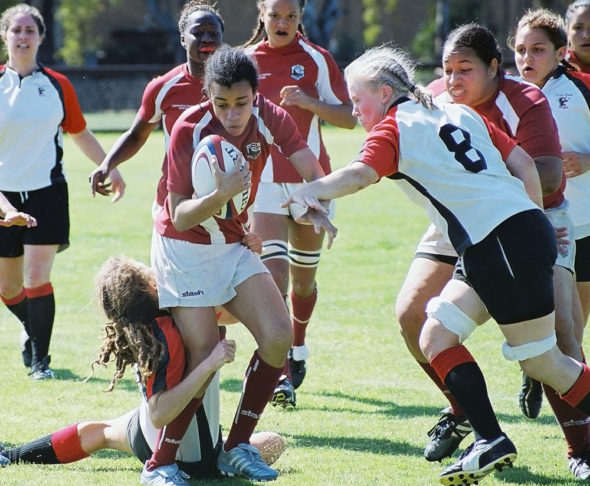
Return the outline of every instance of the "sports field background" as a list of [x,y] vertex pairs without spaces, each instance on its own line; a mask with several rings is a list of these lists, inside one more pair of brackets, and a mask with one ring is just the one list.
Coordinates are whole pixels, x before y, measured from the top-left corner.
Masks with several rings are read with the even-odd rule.
[[[385,180],[362,192],[338,201],[336,223],[340,231],[332,249],[324,250],[318,276],[319,300],[308,331],[310,352],[307,378],[297,394],[297,410],[286,411],[268,406],[258,430],[274,430],[286,438],[288,451],[275,463],[280,475],[275,485],[393,485],[407,486],[437,484],[437,475],[448,462],[430,464],[421,457],[427,431],[433,426],[446,402],[405,350],[394,316],[394,301],[417,242],[426,225],[426,217],[401,194],[392,181]],[[51,349],[52,365],[60,379],[53,382],[32,382],[22,364],[18,344],[20,324],[4,307],[0,308],[0,380],[3,390],[0,396],[0,441],[11,447],[79,421],[114,417],[134,407],[140,399],[130,370],[112,393],[104,393],[113,370],[100,371],[87,383],[82,383],[99,346],[103,319],[93,301],[94,274],[108,255],[125,254],[148,263],[151,229],[150,209],[162,160],[163,135],[156,131],[137,157],[121,167],[128,187],[124,199],[113,205],[104,197],[90,198],[88,180],[92,166],[66,136],[65,163],[70,186],[71,248],[57,257],[52,278],[58,307]],[[521,377],[516,365],[502,358],[500,333],[492,322],[475,332],[468,344],[488,380],[489,391],[503,426],[520,451],[515,467],[485,480],[480,484],[533,485],[574,485],[565,457],[565,446],[546,402],[539,418],[533,422],[522,417],[516,400]],[[135,458],[113,451],[103,451],[88,459],[69,465],[48,466],[20,465],[0,469],[0,485],[86,486],[138,484],[141,465]],[[238,340],[237,360],[222,369],[222,421],[227,432],[239,397],[242,374],[254,348],[254,342],[239,324],[229,329],[228,337]],[[334,167],[344,166],[357,152],[364,135],[360,128],[351,131],[329,128],[324,131]],[[99,133],[100,141],[108,151],[119,134]],[[195,484],[251,484],[244,480],[226,479]],[[104,119],[89,117],[90,126],[97,129]]]

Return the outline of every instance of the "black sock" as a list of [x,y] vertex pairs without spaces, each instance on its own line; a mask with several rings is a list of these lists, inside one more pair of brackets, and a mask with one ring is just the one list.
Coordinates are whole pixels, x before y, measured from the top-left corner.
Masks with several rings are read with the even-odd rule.
[[41,464],[60,464],[60,462],[56,455],[52,444],[51,435],[48,435],[24,445],[2,451],[2,454],[6,457],[13,463],[23,462]]
[[478,365],[474,362],[466,362],[455,367],[449,371],[445,379],[445,383],[453,395],[459,403],[474,430],[477,430],[477,434],[485,439],[490,440],[497,438],[502,432],[489,399],[486,385],[484,377]]
[[23,325],[25,330],[28,334],[28,298],[26,297],[16,304],[6,305],[9,310],[20,320]]
[[29,328],[33,354],[33,362],[39,361],[48,355],[48,354],[55,314],[55,301],[53,292],[50,294],[38,297],[28,298]]

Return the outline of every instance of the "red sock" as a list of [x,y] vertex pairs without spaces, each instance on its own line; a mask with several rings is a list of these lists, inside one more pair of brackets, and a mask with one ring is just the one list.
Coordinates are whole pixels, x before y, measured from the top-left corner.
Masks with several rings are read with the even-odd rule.
[[428,363],[417,362],[418,363],[435,384],[442,392],[449,403],[451,407],[451,412],[456,416],[460,417],[464,416],[464,412],[448,388],[441,380],[432,366]]
[[202,399],[193,398],[178,416],[168,424],[159,430],[157,445],[146,465],[147,470],[151,471],[158,467],[163,466],[170,465],[174,463],[177,451],[181,441],[184,436],[189,425],[197,410],[201,404]]
[[446,349],[438,354],[432,359],[430,364],[435,371],[441,381],[444,382],[449,372],[454,368],[461,364],[469,362],[475,362],[474,358],[467,349],[462,345],[458,345]]
[[306,328],[314,309],[317,299],[317,285],[313,292],[307,297],[300,297],[292,292],[290,295],[291,303],[292,325],[294,333],[294,337],[293,346],[302,346],[305,342]]
[[244,378],[243,390],[240,402],[234,420],[224,447],[226,452],[234,448],[241,443],[249,443],[250,438],[266,405],[269,401],[273,393],[284,367],[274,368],[260,358],[257,352],[254,352]]
[[590,418],[588,415],[566,403],[554,389],[543,383],[543,388],[557,420],[564,434],[568,448],[567,457],[580,455],[587,450],[590,440]]
[[7,306],[17,305],[18,304],[23,301],[26,297],[26,293],[24,287],[23,287],[19,293],[19,294],[14,297],[10,299],[8,299],[0,295],[0,300]]
[[77,461],[84,458],[88,457],[88,455],[82,448],[78,434],[77,428],[77,424],[74,424],[57,432],[54,432],[51,436],[51,443],[56,456],[60,463],[64,464]]

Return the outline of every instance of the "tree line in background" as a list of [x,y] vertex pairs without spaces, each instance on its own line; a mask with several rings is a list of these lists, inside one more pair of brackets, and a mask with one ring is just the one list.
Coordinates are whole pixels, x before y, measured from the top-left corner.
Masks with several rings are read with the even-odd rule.
[[[100,51],[106,42],[96,31],[94,21],[98,15],[119,4],[123,0],[25,0],[40,9],[48,25],[60,28],[48,28],[46,41],[40,50],[41,59],[48,63],[80,66],[87,63],[88,55]],[[407,20],[416,23],[416,33],[410,48],[416,57],[427,63],[438,61],[442,41],[453,27],[475,19],[485,19],[489,8],[488,2],[477,0],[433,0],[428,2],[422,18]],[[333,40],[334,28],[342,12],[342,0],[307,0],[304,22],[307,33],[312,41],[329,48]],[[383,29],[383,20],[395,10],[399,0],[362,0],[363,41],[366,47],[375,46]],[[184,0],[166,0],[166,9],[159,0],[144,0],[151,18],[158,23],[158,27],[170,40],[171,45],[177,45],[176,19],[171,12],[179,12]],[[571,0],[532,0],[525,2],[529,8],[545,7],[562,14]],[[496,0],[493,8],[507,9],[512,0]],[[20,2],[16,0],[0,0],[0,11]],[[489,26],[493,31],[495,26]],[[59,41],[54,41],[58,35]]]

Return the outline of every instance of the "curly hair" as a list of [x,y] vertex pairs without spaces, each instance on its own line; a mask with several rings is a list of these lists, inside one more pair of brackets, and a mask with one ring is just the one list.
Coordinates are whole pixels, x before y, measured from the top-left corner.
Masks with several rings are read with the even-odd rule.
[[111,391],[125,372],[128,365],[136,365],[141,382],[145,385],[147,380],[155,371],[164,350],[162,344],[152,334],[152,325],[155,318],[163,313],[159,310],[155,288],[155,281],[152,270],[144,264],[123,256],[109,258],[101,267],[96,277],[96,287],[97,299],[107,319],[104,329],[105,335],[100,349],[98,358],[91,363],[92,373],[96,364],[105,367],[113,356],[115,363],[115,372],[107,391]]
[[[261,17],[259,17],[258,22],[255,28],[254,28],[252,36],[244,43],[242,47],[247,47],[254,44],[263,37],[264,29],[264,23]],[[260,14],[264,13],[265,8],[265,0],[257,0],[257,6]],[[296,0],[300,9],[302,13],[305,6],[306,0]],[[306,38],[305,28],[301,22],[298,27],[298,31]]]

